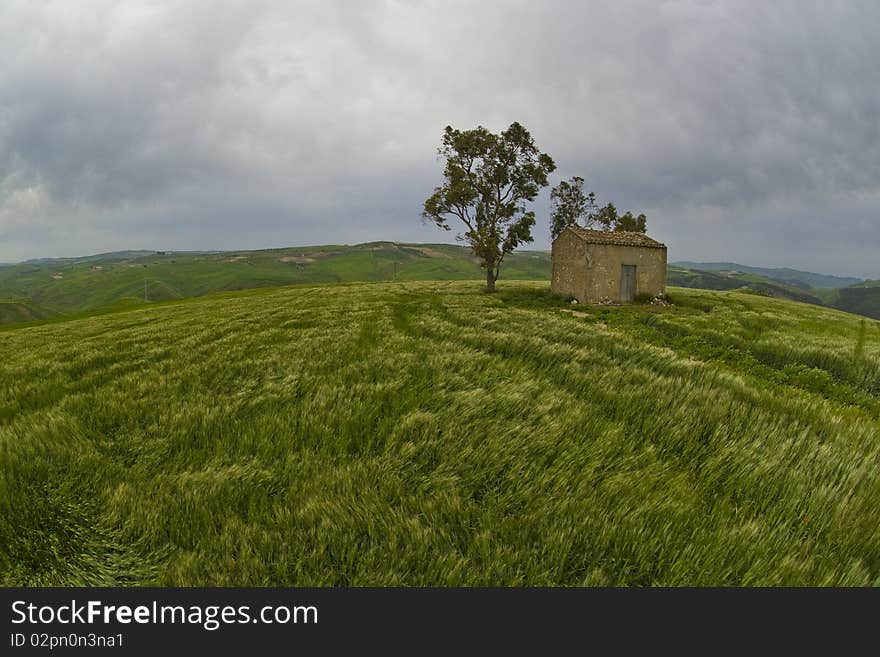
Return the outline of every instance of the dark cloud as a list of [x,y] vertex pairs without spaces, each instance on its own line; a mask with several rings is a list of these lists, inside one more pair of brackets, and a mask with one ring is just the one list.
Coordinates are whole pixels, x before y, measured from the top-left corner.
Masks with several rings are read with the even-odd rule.
[[[731,2],[534,3],[350,2],[71,2],[59,3],[5,2],[0,21],[0,260],[134,248],[236,248],[378,239],[443,240],[450,236],[419,223],[420,203],[439,179],[435,151],[443,126],[503,128],[513,120],[522,121],[560,165],[555,179],[583,174],[602,201],[648,214],[651,231],[670,245],[672,258],[738,261],[880,277],[880,80],[879,9],[875,3]],[[535,246],[547,247],[546,230],[540,229]]]

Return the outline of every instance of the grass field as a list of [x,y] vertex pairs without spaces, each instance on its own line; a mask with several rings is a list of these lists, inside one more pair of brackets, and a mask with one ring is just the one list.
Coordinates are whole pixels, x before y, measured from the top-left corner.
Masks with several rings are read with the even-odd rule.
[[7,585],[765,585],[880,585],[880,323],[827,309],[737,292],[671,289],[674,306],[577,307],[549,295],[546,283],[505,282],[499,295],[485,295],[477,282],[357,284],[260,290],[2,332],[0,341],[0,583]]

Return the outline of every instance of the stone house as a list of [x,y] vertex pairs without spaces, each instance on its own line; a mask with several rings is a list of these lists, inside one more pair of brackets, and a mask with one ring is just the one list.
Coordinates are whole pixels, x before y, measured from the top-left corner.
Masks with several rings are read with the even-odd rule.
[[666,280],[667,246],[641,233],[590,230],[575,226],[566,228],[552,244],[552,274],[551,289],[553,293],[572,297],[582,303],[598,302],[605,299],[620,302],[632,301],[636,295],[647,294],[655,296],[665,292]]

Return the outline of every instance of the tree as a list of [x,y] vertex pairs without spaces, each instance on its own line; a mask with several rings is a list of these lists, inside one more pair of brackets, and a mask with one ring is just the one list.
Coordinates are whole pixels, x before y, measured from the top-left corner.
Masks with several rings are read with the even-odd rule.
[[585,227],[609,231],[646,232],[646,214],[640,214],[636,217],[629,211],[622,215],[618,214],[617,208],[611,203],[597,209],[595,194],[591,192],[585,195],[583,191],[583,178],[573,177],[570,183],[563,181],[551,191],[551,200],[553,207],[551,218],[551,235],[554,240],[566,227],[579,224],[580,219]]
[[612,203],[608,203],[607,205],[598,210],[595,216],[595,222],[604,230],[612,230],[618,221],[618,216],[616,207]]
[[467,230],[458,237],[467,243],[486,271],[486,290],[493,293],[503,259],[522,243],[533,241],[531,230],[535,223],[535,213],[526,209],[526,203],[534,201],[541,187],[548,185],[547,178],[556,166],[549,154],[539,152],[530,133],[519,123],[515,122],[499,134],[492,133],[483,127],[462,131],[446,126],[438,153],[445,160],[444,181],[424,203],[423,218],[432,221],[445,230],[451,230],[449,221],[458,218]]
[[618,231],[638,232],[642,233],[646,233],[646,215],[641,213],[638,217],[634,217],[631,212],[627,212],[627,213],[619,217],[614,225],[613,230]]
[[551,237],[554,241],[567,226],[578,225],[582,219],[585,227],[590,227],[595,223],[596,203],[596,197],[593,191],[585,194],[583,188],[584,182],[583,178],[576,176],[567,181],[562,181],[551,190]]

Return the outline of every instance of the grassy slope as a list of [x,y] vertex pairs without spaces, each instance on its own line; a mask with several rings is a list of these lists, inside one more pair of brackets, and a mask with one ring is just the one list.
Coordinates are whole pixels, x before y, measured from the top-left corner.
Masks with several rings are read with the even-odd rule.
[[880,324],[817,307],[739,293],[672,289],[675,307],[578,308],[590,316],[575,317],[539,283],[506,283],[501,295],[482,295],[476,282],[352,285],[264,290],[0,333],[0,581],[4,584],[339,585],[356,584],[880,584]]
[[[58,313],[78,313],[116,305],[144,304],[145,291],[149,301],[163,301],[204,295],[224,291],[299,284],[334,282],[407,280],[454,280],[480,278],[478,263],[465,248],[453,245],[412,245],[381,242],[354,246],[324,246],[207,254],[172,253],[163,255],[133,252],[123,257],[94,257],[61,261],[35,262],[0,268],[0,299],[27,298],[32,303]],[[548,279],[550,270],[549,252],[520,252],[507,257],[503,274],[507,278]]]

